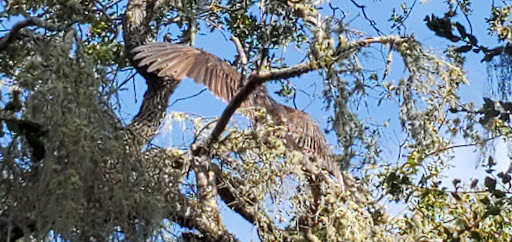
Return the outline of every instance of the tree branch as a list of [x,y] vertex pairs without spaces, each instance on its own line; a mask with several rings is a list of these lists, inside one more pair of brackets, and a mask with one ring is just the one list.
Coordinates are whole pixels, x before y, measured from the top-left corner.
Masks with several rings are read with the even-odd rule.
[[[242,87],[230,101],[228,105],[219,119],[216,126],[210,135],[209,139],[204,148],[207,148],[218,139],[221,133],[227,125],[231,117],[245,99],[260,85],[267,81],[285,79],[299,76],[301,75],[320,68],[321,61],[310,61],[301,63],[294,66],[277,70],[261,72],[257,74],[253,74],[250,76],[246,85]],[[375,43],[388,44],[400,44],[408,39],[398,36],[382,36],[384,37],[367,38],[356,41],[348,45],[348,48],[354,47],[357,48],[369,46],[369,44]]]
[[[228,232],[224,229],[219,231],[216,227],[214,223],[206,217],[205,217],[203,212],[205,208],[201,207],[201,203],[200,203],[185,197],[182,193],[177,193],[176,207],[179,208],[174,213],[170,215],[171,219],[172,220],[184,227],[192,229],[197,229],[202,235],[205,241],[219,241],[223,242],[234,241],[239,241],[234,235]],[[220,217],[218,210],[210,211]]]
[[147,42],[155,36],[149,24],[155,15],[160,11],[166,11],[160,7],[165,6],[166,1],[162,0],[157,1],[131,0],[128,4],[123,19],[123,29],[125,45],[125,52],[128,58],[139,74],[145,78],[148,88],[144,96],[144,99],[139,111],[132,121],[127,127],[134,132],[139,139],[143,140],[139,146],[141,147],[155,135],[164,117],[165,112],[169,103],[169,98],[173,93],[179,82],[170,78],[161,78],[153,74],[147,72],[145,68],[140,68],[133,59],[132,49]]
[[[215,164],[212,164],[210,168],[216,175],[216,181],[218,190],[218,194],[222,200],[226,203],[226,205],[239,214],[245,219],[252,224],[254,224],[256,220],[253,213],[249,212],[237,197],[236,194],[231,191],[230,187],[240,187],[243,183],[242,181],[234,177],[227,177],[227,174],[223,174],[221,168]],[[255,197],[249,197],[248,200],[250,202],[255,202]]]
[[363,15],[365,19],[369,22],[371,27],[380,35],[384,35],[384,34],[377,26],[377,22],[369,18],[365,10],[366,10],[366,6],[365,5],[361,5],[354,1],[355,0],[350,0],[356,7],[360,8]]
[[[164,5],[165,1],[157,1],[131,0],[128,4],[126,12],[123,18],[123,27],[126,53],[130,61],[140,74],[145,77],[148,88],[144,97],[144,100],[138,113],[128,127],[144,138],[144,140],[148,140],[155,135],[162,121],[169,102],[169,97],[174,91],[179,81],[169,78],[161,78],[156,75],[147,72],[145,68],[140,68],[133,59],[132,49],[138,46],[146,43],[153,38],[154,34],[149,24],[158,11],[165,11],[159,7]],[[197,179],[197,187],[199,195],[199,202],[192,201],[179,192],[179,188],[168,192],[172,194],[176,194],[178,201],[176,206],[178,210],[171,219],[186,227],[199,230],[208,241],[236,241],[236,238],[226,231],[220,219],[220,215],[216,205],[216,195],[215,176],[208,168],[209,161],[207,153],[194,153],[192,156],[192,162],[191,167],[195,170]],[[142,142],[139,147],[144,145]],[[176,187],[172,186],[171,189]]]
[[144,141],[138,146],[146,144],[157,132],[168,106],[170,96],[177,86],[178,82],[163,81],[159,79],[153,79],[151,76],[146,79],[148,86],[144,98],[138,113],[133,119],[131,123],[127,125],[127,128],[131,130]]
[[[197,229],[201,234],[201,238],[207,241],[238,241],[233,235],[227,232],[222,223],[217,222],[211,219],[217,217],[221,217],[218,209],[211,209],[208,203],[204,203],[200,197],[199,201],[187,197],[180,192],[177,180],[181,180],[179,177],[176,181],[170,181],[174,184],[161,184],[156,187],[164,187],[167,201],[170,207],[170,213],[168,216],[170,220],[184,227],[192,229]],[[191,164],[181,156],[172,156],[168,150],[159,148],[151,148],[142,153],[147,164],[157,165],[155,167],[171,167],[179,173],[186,174]],[[162,183],[168,183],[168,180],[162,180]]]
[[290,78],[301,75],[310,71],[317,69],[319,67],[313,62],[305,62],[292,67],[282,69],[273,71],[267,71],[256,74],[250,76],[246,85],[242,87],[230,101],[228,105],[221,116],[217,122],[217,124],[210,135],[209,139],[206,143],[205,148],[209,148],[211,144],[215,142],[219,137],[221,133],[227,125],[231,117],[241,104],[258,86],[267,81]]
[[240,62],[245,66],[248,62],[248,60],[244,49],[239,39],[233,35],[231,38],[232,41],[235,45],[239,54]]
[[3,37],[0,40],[0,51],[3,51],[14,39],[14,38],[19,31],[26,27],[31,26],[37,26],[45,29],[51,31],[61,31],[69,27],[69,25],[50,24],[50,23],[45,22],[43,19],[39,18],[33,18],[31,17],[16,23],[16,24],[13,25],[12,29]]
[[249,222],[258,227],[258,233],[262,241],[279,241],[286,237],[286,233],[280,229],[276,227],[272,220],[270,219],[265,211],[258,210],[255,206],[257,198],[250,195],[247,197],[243,197],[237,196],[236,188],[241,186],[245,183],[238,178],[234,177],[222,172],[221,168],[214,164],[212,164],[210,168],[211,171],[215,172],[218,192],[219,197],[224,201],[227,206],[240,215]]
[[210,229],[218,233],[223,233],[225,228],[222,222],[220,214],[218,212],[216,174],[211,170],[212,164],[209,150],[203,148],[211,129],[214,123],[213,121],[200,131],[190,149],[192,159],[191,167],[195,173],[197,186],[197,190],[200,206],[202,210],[201,216],[207,218],[210,223]]

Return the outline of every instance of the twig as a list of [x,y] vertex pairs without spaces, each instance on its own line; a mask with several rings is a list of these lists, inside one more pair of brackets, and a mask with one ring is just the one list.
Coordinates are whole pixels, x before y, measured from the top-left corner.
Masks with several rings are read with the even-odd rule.
[[187,96],[186,97],[178,98],[172,103],[167,107],[171,107],[175,104],[180,101],[183,101],[191,98],[196,97],[200,95],[204,92],[208,90],[209,89],[205,88],[200,91],[194,94]]
[[366,20],[369,21],[370,24],[375,31],[380,35],[384,35],[384,34],[377,26],[376,22],[368,17],[366,13],[366,7],[365,5],[361,5],[356,2],[353,0],[350,1],[357,7],[360,8],[363,15]]
[[[470,34],[473,34],[473,29],[472,24],[469,18],[468,13],[464,10],[462,10],[464,16],[469,26],[470,30]],[[462,3],[458,0],[457,0],[457,4],[458,6],[462,6]]]
[[392,28],[393,29],[399,29],[399,31],[401,27],[404,27],[406,30],[405,24],[404,26],[404,22],[408,19],[411,14],[411,13],[417,2],[417,0],[414,0],[414,1],[409,9],[409,10],[400,21],[400,24],[399,24]]
[[[291,78],[301,75],[320,68],[318,62],[313,61],[311,62],[304,62],[291,67],[281,69],[272,71],[264,71],[250,76],[246,85],[240,89],[230,101],[228,105],[219,119],[208,140],[203,148],[208,149],[218,138],[227,125],[231,117],[244,100],[260,85],[267,81]],[[351,46],[360,47],[367,46],[372,43],[391,44],[400,44],[408,39],[397,36],[384,36],[382,37],[368,38],[359,40],[352,43]]]
[[433,151],[430,152],[425,155],[425,158],[429,157],[435,154],[438,154],[442,152],[459,148],[462,148],[474,146],[487,143],[488,142],[495,139],[502,137],[504,135],[500,135],[498,136],[492,137],[481,140],[482,141],[472,143],[455,145],[448,146],[437,150]]

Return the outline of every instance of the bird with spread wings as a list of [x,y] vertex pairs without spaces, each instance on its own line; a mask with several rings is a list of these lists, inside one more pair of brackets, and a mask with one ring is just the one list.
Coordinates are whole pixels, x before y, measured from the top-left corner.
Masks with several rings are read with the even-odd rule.
[[[197,83],[205,85],[214,95],[221,98],[228,103],[233,97],[244,85],[247,79],[234,69],[231,65],[212,54],[196,48],[179,44],[165,43],[151,43],[137,47],[133,50],[135,54],[134,59],[140,67],[147,66],[147,72],[156,74],[161,77],[170,76],[178,81],[188,77]],[[261,85],[242,103],[242,107],[256,107],[265,109],[276,124],[284,126],[288,132],[287,137],[284,137],[288,146],[310,153],[320,166],[336,177],[339,183],[343,184],[343,178],[340,170],[333,158],[331,150],[322,131],[316,122],[305,112],[286,106],[275,101],[268,93],[265,85]]]

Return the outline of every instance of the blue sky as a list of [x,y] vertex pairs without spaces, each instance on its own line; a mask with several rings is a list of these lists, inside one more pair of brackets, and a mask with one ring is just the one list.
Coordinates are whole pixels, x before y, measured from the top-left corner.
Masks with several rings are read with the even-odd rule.
[[[447,8],[443,0],[434,0],[421,4],[417,3],[411,15],[406,22],[407,33],[414,33],[416,38],[426,46],[430,47],[434,53],[441,55],[444,48],[450,43],[444,39],[436,36],[425,26],[424,17],[433,13],[439,16],[443,14]],[[470,85],[461,87],[462,101],[467,102],[472,101],[480,105],[484,93],[487,76],[486,63],[480,63],[481,55],[469,53],[465,68]],[[168,108],[168,112],[183,112],[192,113],[207,117],[219,117],[227,105],[206,91],[196,97],[177,102],[172,106]],[[484,174],[482,169],[474,169],[480,154],[470,147],[455,150],[454,168],[447,172],[447,183],[451,182],[452,177],[462,178],[465,182],[474,177],[480,177]],[[373,107],[379,112],[372,112],[372,119],[383,122],[389,120],[391,125],[386,135],[385,155],[392,159],[396,159],[398,144],[400,137],[400,126],[398,118],[398,109],[385,104],[380,107]],[[231,60],[236,52],[234,45],[219,32],[211,34],[204,30],[205,35],[198,35],[195,45],[222,58]],[[135,115],[141,103],[146,86],[144,81],[139,75],[133,85],[129,84],[121,96],[121,114],[128,120]],[[253,226],[221,203],[223,218],[227,228],[243,241],[258,241],[257,233]],[[492,1],[473,1],[474,14],[469,17],[480,43],[484,43],[489,46],[493,46],[497,44],[494,37],[486,36],[487,28],[484,18],[490,16],[490,5]],[[380,1],[374,2],[359,0],[358,2],[367,4],[367,15],[378,23],[378,27],[385,33],[397,34],[388,31],[390,25],[387,21],[391,14],[391,6],[398,7],[401,1]],[[332,110],[325,111],[322,99],[318,97],[311,100],[309,96],[299,92],[297,96],[297,108],[303,109],[319,122],[322,128],[327,127],[327,118],[332,115]],[[354,18],[362,13],[348,0],[332,0],[331,4],[341,6],[347,15],[347,19],[354,19],[348,26],[365,32],[367,37],[378,35],[363,18]],[[323,79],[318,75],[314,74],[309,74],[290,80],[296,87],[310,93],[313,86],[317,86],[314,94],[321,96]],[[205,88],[187,79],[181,83],[171,98],[170,103],[174,103],[178,99],[196,94]],[[170,134],[165,132],[154,142],[160,145],[180,144],[181,140],[179,126],[175,126]],[[508,144],[501,142],[497,144],[498,169],[508,169]],[[388,79],[397,81],[402,77],[404,70],[400,63],[399,57],[395,56],[396,62]],[[376,65],[369,68],[383,68],[384,61],[381,56],[377,55],[379,47],[370,47],[375,49],[372,59]],[[397,214],[403,210],[403,206],[399,205],[388,204],[390,212]],[[289,47],[286,53],[286,57],[299,56],[295,49]],[[326,135],[331,145],[336,145],[336,136],[332,133]],[[279,84],[267,83],[271,93],[279,88]],[[467,22],[460,15],[458,20],[467,27]],[[368,110],[363,110],[360,115],[368,117]],[[274,96],[278,101],[285,102],[282,98]],[[296,63],[300,60],[292,59],[289,63]],[[465,142],[461,139],[455,142]],[[293,105],[290,101],[287,105]],[[161,37],[157,40],[162,41]]]
[[[406,24],[408,26],[407,33],[414,33],[416,38],[435,53],[442,54],[443,49],[450,43],[444,39],[436,36],[425,26],[424,17],[433,13],[440,16],[447,10],[444,1],[438,0],[416,5]],[[470,84],[461,88],[463,102],[473,101],[479,104],[484,94],[484,86],[487,76],[485,63],[480,63],[481,55],[469,53],[467,63],[465,67]],[[446,173],[446,183],[449,184],[454,177],[462,178],[463,182],[475,177],[482,177],[483,173],[482,169],[474,169],[481,155],[471,147],[454,150],[455,159],[451,162],[455,167]],[[169,108],[169,111],[191,112],[209,117],[219,116],[227,105],[220,100],[214,97],[207,91],[198,96],[178,103]],[[221,207],[225,224],[227,228],[243,241],[258,241],[257,233],[254,227],[223,204]],[[204,36],[198,35],[195,45],[222,58],[230,59],[235,55],[236,51],[232,43],[225,39],[219,32],[213,35],[208,34]],[[497,44],[495,38],[486,36],[487,31],[484,18],[490,15],[490,1],[474,1],[474,14],[469,17],[472,21],[474,32],[478,36],[480,43],[485,43],[490,46]],[[385,107],[382,112],[374,112],[373,119],[383,121],[389,120],[391,124],[389,132],[391,142],[387,143],[386,149],[390,158],[395,158],[397,153],[400,130],[398,116],[398,109],[394,109],[390,106],[388,111]],[[367,14],[378,23],[379,28],[386,33],[389,28],[388,19],[391,13],[390,1],[379,1],[367,4]],[[316,94],[321,95],[323,81],[320,76],[313,74],[289,80],[298,88],[307,91],[311,91],[311,85],[316,84]],[[327,119],[332,113],[323,109],[324,105],[321,98],[316,98],[305,110],[319,122],[322,128],[327,127]],[[205,87],[194,84],[191,80],[184,80],[177,89],[171,100],[171,104],[176,99],[186,97],[197,93]],[[350,23],[350,27],[365,31],[368,37],[377,35],[375,31],[369,27],[368,22],[358,18]],[[497,144],[500,152],[496,154],[501,160],[499,167],[503,169],[508,168],[507,146],[504,142]],[[348,15],[347,19],[353,18],[361,12],[347,1],[338,1]],[[401,63],[392,66],[392,72],[388,80],[399,80],[404,72]],[[311,101],[308,96],[298,93],[298,108],[302,109]],[[404,205],[388,204],[389,211],[394,214],[398,214],[404,210]],[[145,85],[140,79],[136,84],[138,91],[138,95],[142,95]],[[382,68],[384,62],[379,56],[375,56],[376,68]],[[335,134],[327,134],[330,144],[336,144]],[[279,86],[275,84],[267,84],[270,90],[276,90]],[[461,17],[457,20],[467,26],[467,22]],[[286,53],[293,52],[293,48],[288,48]],[[400,59],[395,56],[394,60],[399,63]],[[455,141],[461,143],[465,142],[461,139]],[[276,99],[283,101],[280,97],[275,96]],[[335,5],[337,1],[331,1]]]

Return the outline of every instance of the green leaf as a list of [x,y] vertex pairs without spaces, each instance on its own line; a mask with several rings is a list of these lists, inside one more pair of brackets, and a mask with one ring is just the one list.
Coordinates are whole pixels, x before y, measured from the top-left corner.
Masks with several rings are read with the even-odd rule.
[[457,185],[462,181],[459,179],[454,179],[452,182],[454,187],[457,188]]
[[470,186],[471,189],[475,188],[478,183],[478,179],[473,179]]
[[14,120],[5,120],[5,122],[7,126],[7,128],[11,131],[15,133],[20,133],[19,123]]
[[467,36],[466,30],[465,30],[464,26],[463,26],[458,22],[457,21],[455,25],[459,33],[460,34],[462,39],[465,39]]
[[478,41],[474,35],[468,34],[470,35],[467,35],[468,38],[471,44],[475,46],[478,44]]
[[471,50],[474,47],[471,45],[463,45],[465,46],[461,46],[454,49],[455,52],[461,53],[465,53]]
[[497,183],[495,179],[491,177],[487,176],[485,179],[484,184],[488,189],[490,191],[495,191],[496,189],[496,185]]
[[457,201],[461,201],[461,197],[457,194],[459,193],[453,192],[451,194],[453,198],[457,200]]
[[498,207],[494,206],[490,207],[489,207],[486,213],[486,214],[491,215],[498,215],[501,211],[502,210]]

